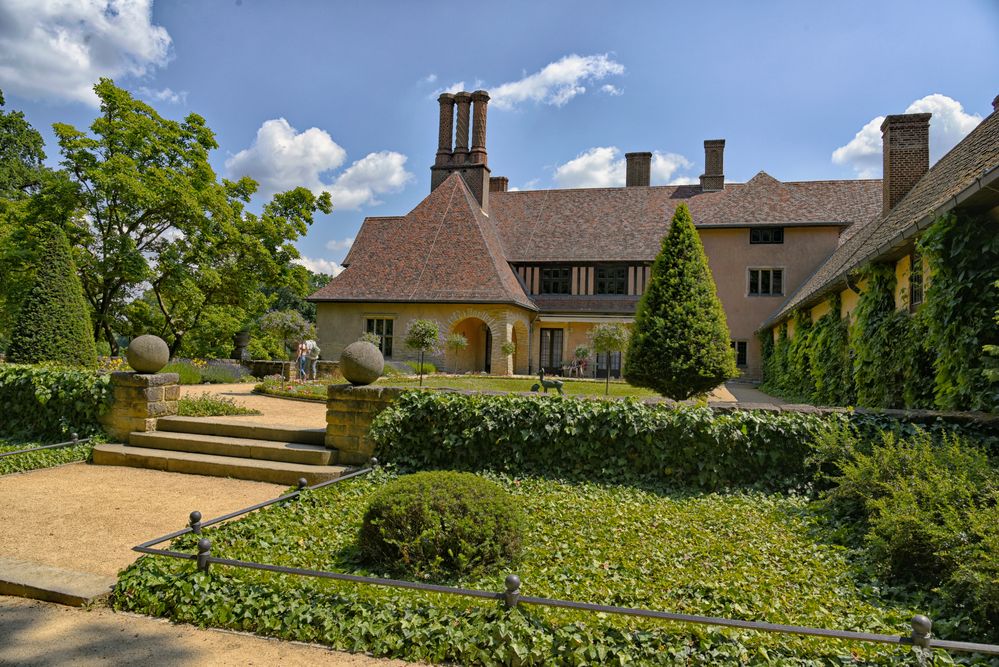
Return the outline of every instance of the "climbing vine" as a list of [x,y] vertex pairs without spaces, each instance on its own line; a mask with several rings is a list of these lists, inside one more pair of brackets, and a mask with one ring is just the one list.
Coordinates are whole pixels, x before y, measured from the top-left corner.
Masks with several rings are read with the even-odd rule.
[[825,405],[850,405],[856,403],[849,343],[849,320],[841,316],[841,296],[836,292],[830,300],[830,310],[815,323],[811,333],[810,372],[814,388],[812,397],[817,403]]

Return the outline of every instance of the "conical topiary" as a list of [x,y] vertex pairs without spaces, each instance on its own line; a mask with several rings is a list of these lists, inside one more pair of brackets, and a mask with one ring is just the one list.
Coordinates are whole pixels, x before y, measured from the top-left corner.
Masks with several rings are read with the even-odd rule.
[[650,281],[638,307],[625,363],[624,377],[633,385],[649,388],[680,401],[709,391],[737,373],[725,316],[705,254],[687,206],[681,203],[676,209],[670,227],[652,267]]
[[39,260],[34,284],[22,303],[12,333],[8,356],[10,362],[23,363],[53,362],[73,366],[96,368],[97,356],[91,321],[75,264],[72,259],[69,244],[61,230],[50,226]]

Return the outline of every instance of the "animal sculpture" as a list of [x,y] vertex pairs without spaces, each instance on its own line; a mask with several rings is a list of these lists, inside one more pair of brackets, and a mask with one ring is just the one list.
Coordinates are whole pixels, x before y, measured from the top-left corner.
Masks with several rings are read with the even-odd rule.
[[560,395],[564,395],[563,386],[563,381],[559,380],[545,380],[545,373],[544,369],[541,369],[539,376],[540,383],[532,385],[531,392],[537,392],[543,388],[545,393],[547,393],[549,389],[555,389]]

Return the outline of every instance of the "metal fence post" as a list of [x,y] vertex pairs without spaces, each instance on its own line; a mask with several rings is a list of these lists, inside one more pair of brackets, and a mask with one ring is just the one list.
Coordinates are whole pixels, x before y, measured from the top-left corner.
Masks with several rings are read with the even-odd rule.
[[925,649],[929,649],[932,626],[932,621],[926,615],[916,615],[911,620],[911,628],[912,626],[911,638],[913,645]]
[[368,466],[373,469],[377,467],[379,463],[377,458],[376,457],[372,457],[369,461]]
[[189,516],[189,525],[193,533],[200,534],[202,529],[202,522],[201,524],[202,514],[198,511],[192,511]]
[[308,486],[308,480],[303,477],[298,479],[297,484],[297,489],[300,491],[304,489]]
[[78,444],[79,440],[78,433],[74,432],[70,434],[71,441],[73,442],[74,446]]
[[506,590],[504,594],[504,599],[506,607],[510,609],[517,607],[520,595],[521,580],[516,574],[511,574],[506,577],[505,582]]
[[207,538],[201,538],[198,543],[197,568],[201,571],[207,573],[209,568],[209,560],[211,548],[211,540]]

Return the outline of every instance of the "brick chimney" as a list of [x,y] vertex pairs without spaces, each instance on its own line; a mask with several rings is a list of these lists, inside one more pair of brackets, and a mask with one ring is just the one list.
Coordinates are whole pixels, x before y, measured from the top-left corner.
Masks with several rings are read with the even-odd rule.
[[490,192],[506,192],[508,189],[508,177],[490,177],[489,186]]
[[883,138],[883,213],[888,214],[915,184],[929,169],[929,127],[930,113],[888,115],[881,126]]
[[999,112],[999,95],[998,95],[992,100],[992,105],[994,112]]
[[[460,173],[483,210],[488,213],[488,194],[491,188],[486,147],[486,122],[489,94],[481,90],[473,93],[459,92],[454,94],[444,93],[438,99],[440,110],[438,148],[434,164],[431,168],[431,191],[437,188],[453,172]],[[468,142],[471,137],[471,148]]]
[[704,140],[705,158],[705,168],[704,173],[700,177],[700,183],[703,191],[716,191],[724,189],[724,171],[723,167],[725,139]]
[[626,187],[650,186],[652,152],[633,152],[625,154],[626,162]]

